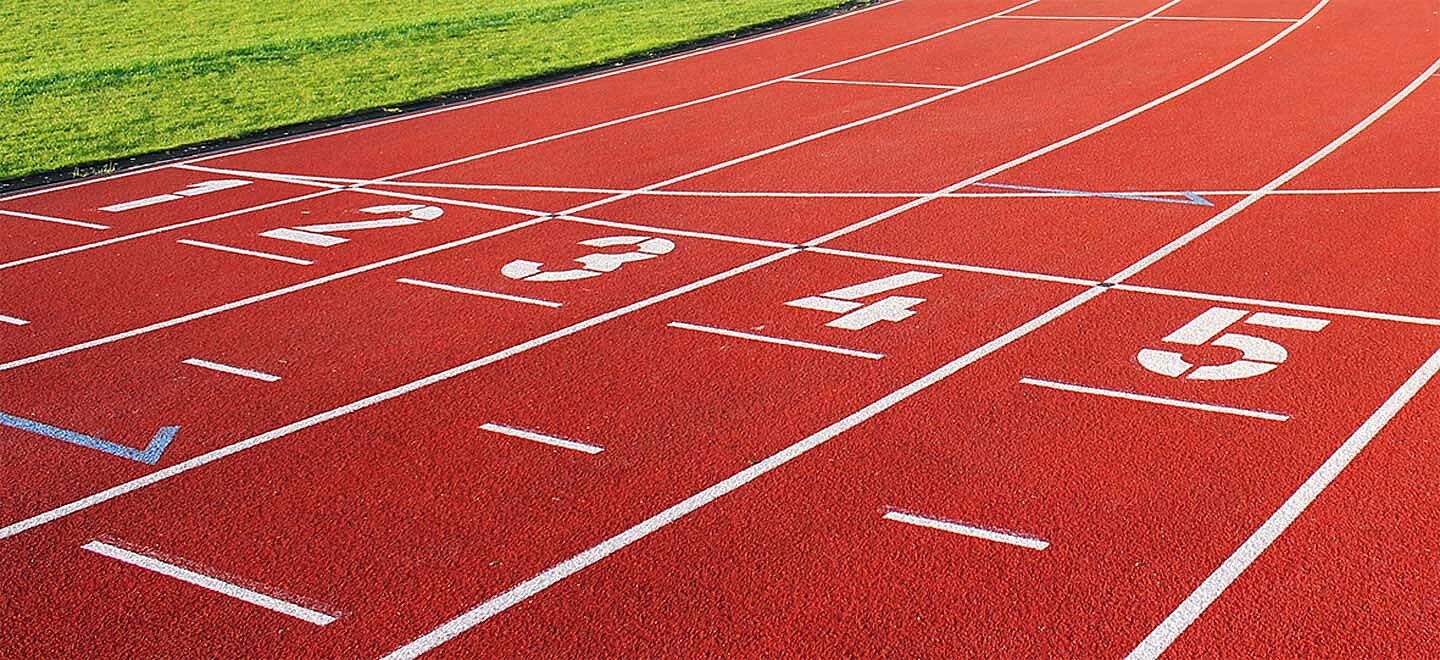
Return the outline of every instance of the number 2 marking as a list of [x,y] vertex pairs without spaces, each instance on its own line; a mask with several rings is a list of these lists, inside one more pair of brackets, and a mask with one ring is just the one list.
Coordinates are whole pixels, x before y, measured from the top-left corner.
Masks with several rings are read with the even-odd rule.
[[1249,335],[1224,331],[1244,319],[1244,324],[1317,333],[1329,324],[1327,320],[1259,312],[1252,315],[1248,311],[1219,307],[1213,307],[1163,339],[1164,342],[1194,346],[1209,345],[1233,348],[1241,351],[1241,358],[1226,364],[1197,366],[1185,361],[1179,352],[1146,348],[1138,352],[1137,359],[1143,367],[1153,372],[1172,377],[1182,377],[1194,380],[1233,380],[1255,377],[1273,370],[1288,359],[1288,351],[1281,345],[1273,341]]
[[615,236],[587,240],[579,242],[581,246],[602,248],[622,246],[636,246],[634,251],[623,253],[593,253],[575,259],[583,268],[554,271],[543,271],[543,263],[525,260],[515,260],[505,265],[500,272],[508,278],[529,282],[556,282],[577,280],[599,276],[620,269],[624,264],[652,259],[669,253],[674,250],[675,244],[667,239],[641,236]]
[[181,190],[174,192],[120,203],[100,208],[103,212],[117,213],[216,192],[248,185],[253,182],[246,180],[230,179],[206,181],[192,184]]
[[384,214],[401,213],[405,215],[370,220],[338,223],[309,225],[292,228],[283,228],[262,232],[260,236],[322,247],[330,247],[347,242],[348,238],[328,235],[335,233],[413,225],[441,217],[444,213],[443,209],[433,206],[415,204],[411,205],[387,205],[364,208],[360,212],[374,214]]

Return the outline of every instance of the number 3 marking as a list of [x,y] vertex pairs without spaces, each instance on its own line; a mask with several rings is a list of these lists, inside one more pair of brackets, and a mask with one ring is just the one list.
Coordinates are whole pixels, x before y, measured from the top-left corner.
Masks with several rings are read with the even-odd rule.
[[1194,346],[1209,345],[1233,348],[1241,351],[1242,357],[1228,364],[1196,366],[1184,360],[1181,353],[1147,348],[1138,352],[1137,359],[1142,366],[1153,372],[1172,377],[1184,377],[1195,380],[1232,380],[1254,377],[1271,371],[1288,359],[1288,352],[1282,345],[1266,339],[1238,333],[1225,333],[1227,329],[1249,315],[1244,324],[1311,332],[1318,332],[1330,323],[1326,320],[1275,314],[1261,312],[1251,315],[1246,311],[1215,306],[1163,339],[1165,342]]
[[578,243],[583,246],[603,248],[621,246],[636,246],[634,251],[619,254],[607,253],[593,253],[575,259],[583,268],[558,271],[542,271],[543,264],[539,262],[520,260],[513,261],[503,267],[501,272],[507,277],[528,282],[557,282],[584,279],[597,276],[617,270],[627,263],[648,260],[671,252],[675,247],[674,242],[661,238],[629,236],[614,236],[587,240]]

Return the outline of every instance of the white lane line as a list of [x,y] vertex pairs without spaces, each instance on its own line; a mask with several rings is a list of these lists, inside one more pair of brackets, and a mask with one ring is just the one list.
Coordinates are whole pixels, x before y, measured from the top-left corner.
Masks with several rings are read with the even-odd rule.
[[559,220],[589,225],[656,233],[660,234],[702,239],[780,249],[797,248],[797,244],[785,242],[726,235],[715,233],[676,229],[631,223],[618,222],[574,215],[557,216]]
[[[1250,22],[1273,23],[1293,23],[1301,19],[1240,17],[1153,16],[1146,20],[1169,21],[1213,22]],[[1087,21],[1127,21],[1136,19],[1128,17],[1094,16],[1054,16],[1032,15],[1007,15],[1000,18],[1015,20],[1064,20]]]
[[1428,326],[1440,326],[1440,319],[1390,313],[1278,301],[1273,300],[1170,289],[1159,287],[1124,284],[1119,284],[1113,287],[1119,290],[1173,297],[1239,304],[1255,305],[1281,309],[1319,313]]
[[106,225],[79,221],[38,214],[0,209],[0,215],[3,215],[32,220],[56,224],[86,228],[97,230],[107,230],[111,228]]
[[324,626],[336,621],[337,617],[227,582],[153,557],[96,540],[83,545],[83,549],[160,574],[319,626]]
[[948,90],[961,89],[959,85],[949,85],[914,83],[875,81],[868,81],[833,79],[802,77],[791,77],[783,80],[788,82],[845,85],[891,87],[929,89]]
[[6,269],[108,246],[189,227],[278,207],[333,194],[336,190],[332,189],[312,193],[218,214],[197,219],[137,232],[55,251],[0,263],[0,270]]
[[604,541],[547,569],[478,605],[387,655],[386,659],[406,659],[415,658],[630,545],[787,463],[939,382],[978,360],[1025,336],[1104,292],[1104,288],[1091,288],[1066,302],[855,412],[800,441],[697,493]]
[[299,265],[313,265],[312,261],[297,258],[222,245],[187,239],[179,239],[177,243],[189,246],[209,249],[229,253],[266,259],[276,261]]
[[1440,351],[1429,357],[1303,484],[1233,553],[1213,572],[1128,655],[1128,660],[1150,660],[1158,657],[1279,537],[1367,446],[1370,442],[1440,369]]
[[578,451],[589,454],[597,454],[602,452],[603,448],[598,446],[507,426],[493,423],[482,424],[481,429],[495,433],[557,447]]
[[682,322],[670,322],[669,327],[759,342],[806,349],[874,360],[879,360],[885,358],[883,354],[782,338]]
[[397,282],[410,285],[448,292],[495,299],[528,304],[552,308],[562,308],[562,303],[501,293],[462,287],[408,278],[398,278]]
[[1440,70],[1440,58],[1433,63],[1408,85],[1389,99],[1380,107],[1334,140],[1251,195],[1231,206],[1206,222],[1195,228],[1108,280],[1109,283],[1120,283],[1190,243],[1225,221],[1261,200],[1272,191],[1281,187],[1348,142],[1386,114],[1422,85],[1426,79]]
[[906,512],[892,509],[883,515],[884,519],[956,534],[1037,550],[1043,550],[1049,547],[1050,543],[1040,539],[1001,532],[967,525],[960,523]]
[[1161,405],[1275,421],[1287,421],[1290,416],[1280,414],[1184,400],[1133,393],[1124,391],[1078,385],[1026,377],[1019,380],[1020,383],[1068,392],[1095,395],[1112,398],[1130,400]]
[[229,374],[267,382],[278,382],[282,377],[271,374],[196,358],[190,358],[181,362],[184,364]]
[[0,323],[5,323],[10,325],[21,326],[27,325],[31,322],[27,321],[27,320],[5,315],[0,315]]

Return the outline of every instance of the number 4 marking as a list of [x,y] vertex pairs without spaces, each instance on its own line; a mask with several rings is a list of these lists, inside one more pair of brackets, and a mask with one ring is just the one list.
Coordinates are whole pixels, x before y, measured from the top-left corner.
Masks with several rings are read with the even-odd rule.
[[788,306],[843,315],[825,326],[855,331],[864,329],[880,321],[899,322],[915,314],[912,308],[927,299],[899,296],[890,296],[867,306],[857,300],[942,277],[938,274],[911,271],[831,291],[818,296],[810,296],[784,303]]
[[1147,348],[1140,351],[1136,358],[1142,366],[1153,372],[1172,377],[1184,377],[1195,380],[1232,380],[1254,377],[1271,371],[1288,359],[1288,352],[1282,345],[1266,339],[1238,333],[1226,333],[1225,330],[1244,319],[1244,324],[1317,333],[1329,324],[1327,320],[1259,312],[1252,315],[1246,311],[1215,306],[1164,338],[1164,342],[1195,346],[1209,345],[1233,348],[1241,351],[1242,357],[1228,364],[1197,366],[1185,361],[1181,353]]

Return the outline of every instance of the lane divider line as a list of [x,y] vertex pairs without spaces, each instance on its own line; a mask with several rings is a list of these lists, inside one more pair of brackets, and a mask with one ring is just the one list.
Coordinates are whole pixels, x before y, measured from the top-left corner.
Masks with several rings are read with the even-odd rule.
[[1440,350],[1428,358],[1329,458],[1238,548],[1217,568],[1127,656],[1127,660],[1152,660],[1158,657],[1280,536],[1368,445],[1391,420],[1440,370]]
[[312,261],[281,255],[239,248],[189,239],[182,239],[175,241],[180,244],[235,254],[254,257],[298,265],[313,265]]
[[280,381],[282,377],[271,374],[196,358],[188,358],[181,363],[233,375],[259,380],[267,383]]
[[1282,422],[1291,418],[1287,415],[1239,408],[1142,394],[1110,389],[1093,387],[1026,377],[1020,379],[1019,383],[1074,393],[1095,395],[1112,398],[1130,400],[1168,406]]
[[601,453],[604,449],[598,446],[548,435],[508,426],[492,423],[485,423],[479,428],[498,434],[518,438],[556,447],[578,451],[591,455]]
[[670,327],[740,339],[806,349],[874,360],[879,360],[885,358],[883,354],[857,350],[834,346],[788,339],[771,336],[687,323],[677,321],[666,324]]
[[1041,539],[991,530],[942,519],[910,513],[896,509],[892,509],[883,515],[883,519],[966,536],[1037,550],[1043,550],[1049,547],[1050,543]]
[[489,298],[552,308],[562,308],[563,303],[489,291],[469,288],[409,278],[398,278],[396,282],[404,284],[453,293]]
[[21,326],[28,325],[30,322],[26,320],[6,315],[0,315],[0,323],[4,323],[17,326]]
[[[1273,23],[1294,23],[1301,19],[1275,18],[1236,17],[1174,16],[1154,16],[1146,20],[1171,21],[1214,22],[1250,22]],[[1094,16],[1065,16],[1043,15],[1007,15],[1000,18],[1007,19],[1034,20],[1108,21],[1127,21],[1136,19],[1128,17]]]
[[144,554],[139,553],[98,540],[94,540],[81,547],[88,551],[169,577],[319,626],[324,626],[334,622],[338,617],[256,591]]
[[867,86],[950,90],[961,89],[959,85],[951,85],[916,83],[880,81],[871,81],[799,77],[784,78],[785,82]]
[[0,209],[0,215],[10,216],[25,219],[27,219],[56,224],[86,228],[97,230],[110,230],[109,226],[100,224],[73,220],[51,216],[8,210]]

